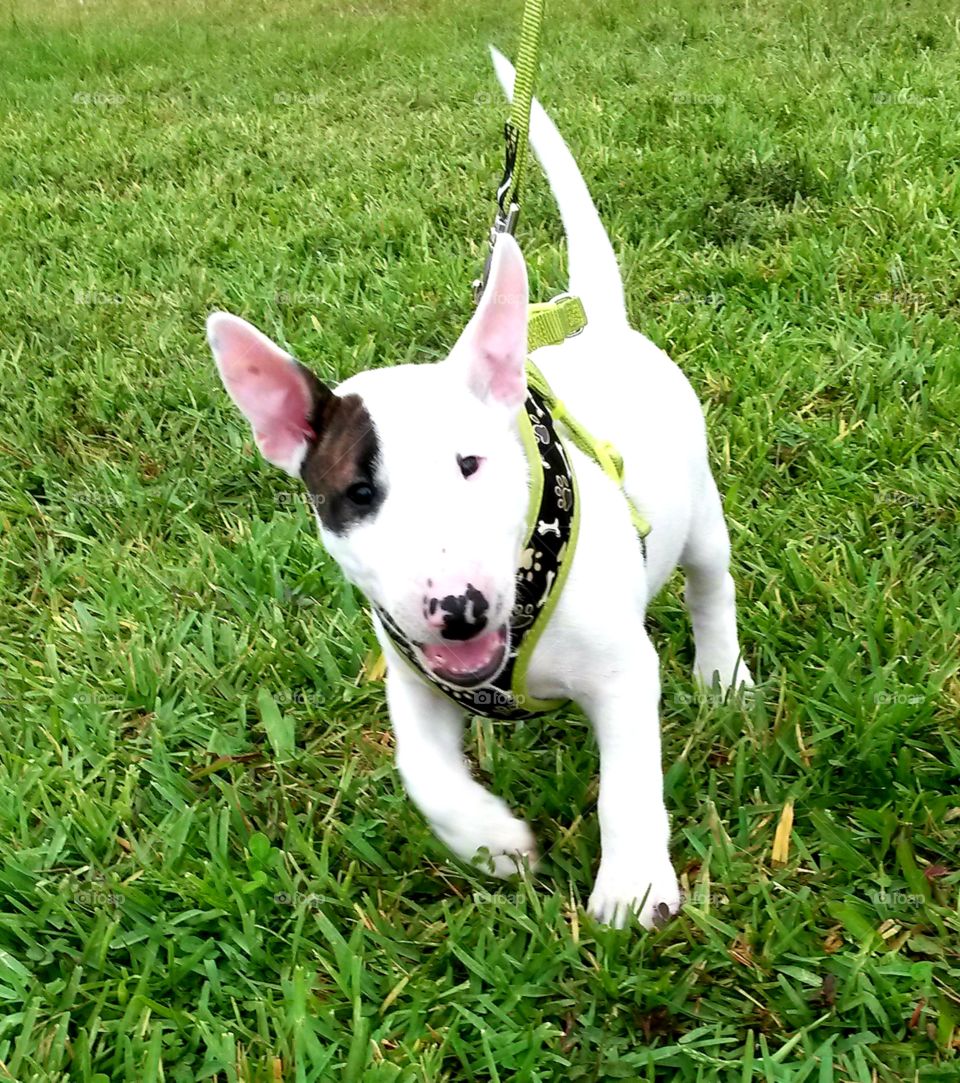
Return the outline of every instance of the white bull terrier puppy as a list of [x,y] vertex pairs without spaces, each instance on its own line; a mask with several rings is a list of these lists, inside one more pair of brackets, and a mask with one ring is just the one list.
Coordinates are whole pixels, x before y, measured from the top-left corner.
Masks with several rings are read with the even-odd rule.
[[[372,604],[376,633],[387,661],[387,697],[400,775],[410,796],[441,840],[463,861],[482,855],[496,875],[506,876],[537,857],[531,828],[472,777],[461,746],[465,714],[511,665],[525,626],[550,593],[560,588],[524,668],[530,703],[572,700],[587,713],[599,744],[601,859],[588,910],[601,921],[622,925],[632,909],[647,927],[680,905],[662,786],[658,658],[644,625],[646,607],[678,564],[683,568],[695,643],[695,677],[704,686],[751,686],[738,641],[727,528],[708,461],[704,422],[697,397],[681,371],[659,348],[629,326],[616,258],[581,175],[555,126],[534,102],[530,139],[559,206],[569,246],[569,290],[581,299],[589,321],[581,335],[535,350],[532,359],[573,418],[618,449],[625,463],[624,489],[652,526],[643,552],[623,490],[557,426],[553,442],[557,474],[546,489],[521,434],[528,410],[527,355],[528,292],[524,260],[511,235],[498,236],[483,297],[450,355],[438,364],[402,365],[358,373],[332,391],[290,355],[239,317],[215,312],[207,321],[210,344],[226,389],[250,423],[259,449],[270,462],[305,481],[326,549]],[[545,559],[551,567],[539,598],[518,593]],[[494,51],[498,76],[510,94],[514,69]],[[573,486],[579,506],[579,533],[574,547],[569,532]],[[531,417],[540,441],[551,422],[539,408]],[[532,507],[534,485],[555,502]]]

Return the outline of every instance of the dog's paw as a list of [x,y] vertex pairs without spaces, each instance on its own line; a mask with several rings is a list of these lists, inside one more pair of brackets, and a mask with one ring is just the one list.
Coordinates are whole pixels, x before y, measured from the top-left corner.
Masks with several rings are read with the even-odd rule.
[[527,868],[533,869],[537,861],[536,841],[530,827],[523,821],[513,816],[503,802],[491,795],[486,795],[490,798],[469,809],[465,808],[455,824],[433,825],[435,833],[461,860],[474,865],[480,870],[501,878],[511,877]]
[[639,922],[646,928],[660,927],[680,908],[680,892],[676,875],[669,861],[654,867],[622,868],[612,867],[601,861],[595,885],[587,907],[588,913],[597,920],[617,928],[625,926],[630,911],[636,912]]
[[750,691],[755,685],[748,667],[741,657],[732,659],[716,658],[703,658],[698,653],[694,665],[694,679],[701,693],[706,696],[716,696],[718,701],[723,701],[728,695],[741,697],[745,703],[750,701]]

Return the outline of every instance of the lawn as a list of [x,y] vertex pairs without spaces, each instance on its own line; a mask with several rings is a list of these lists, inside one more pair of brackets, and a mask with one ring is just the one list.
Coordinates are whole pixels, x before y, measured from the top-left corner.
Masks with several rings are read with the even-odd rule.
[[[653,606],[649,625],[662,660],[664,752],[674,857],[689,899],[680,916],[655,933],[599,928],[582,911],[597,863],[596,754],[585,719],[574,711],[513,727],[475,720],[467,742],[478,773],[534,823],[547,859],[530,883],[500,884],[452,863],[401,791],[368,617],[319,544],[297,484],[265,464],[218,382],[202,331],[206,312],[224,306],[256,322],[332,382],[367,366],[441,358],[467,317],[501,166],[502,104],[485,55],[488,41],[513,52],[521,3],[264,0],[9,0],[0,13],[0,527],[0,1080],[271,1081],[876,1081],[960,1079],[960,539],[957,492],[960,403],[960,22],[949,4],[770,0],[553,3],[547,13],[540,94],[573,147],[621,256],[633,322],[680,362],[702,399],[731,531],[745,651],[760,688],[748,708],[698,699],[691,684],[692,644],[676,580]],[[564,287],[563,241],[555,209],[535,169],[519,234],[539,299]]]

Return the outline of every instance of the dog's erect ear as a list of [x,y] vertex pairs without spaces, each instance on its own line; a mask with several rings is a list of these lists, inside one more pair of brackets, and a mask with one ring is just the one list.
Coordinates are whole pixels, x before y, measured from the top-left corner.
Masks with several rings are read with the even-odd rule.
[[266,459],[294,476],[298,476],[309,447],[316,441],[317,434],[314,427],[325,408],[336,397],[303,366],[245,320],[225,312],[214,312],[207,320],[208,339],[223,383],[230,396],[250,423],[257,445]]
[[476,311],[451,352],[450,362],[464,369],[470,389],[481,399],[515,409],[522,404],[526,396],[525,366],[527,351],[527,320],[528,286],[524,261],[517,242],[508,234],[499,234],[494,247],[487,284]]

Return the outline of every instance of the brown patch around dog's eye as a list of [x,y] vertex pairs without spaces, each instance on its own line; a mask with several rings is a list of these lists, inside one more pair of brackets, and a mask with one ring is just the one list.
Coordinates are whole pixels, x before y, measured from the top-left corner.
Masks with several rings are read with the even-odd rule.
[[[304,460],[301,473],[322,523],[331,532],[341,534],[357,523],[374,516],[383,500],[384,493],[375,476],[379,450],[376,430],[361,398],[356,395],[339,396],[329,393],[315,399],[316,408],[310,425],[318,437]],[[362,494],[363,499],[354,499]]]

